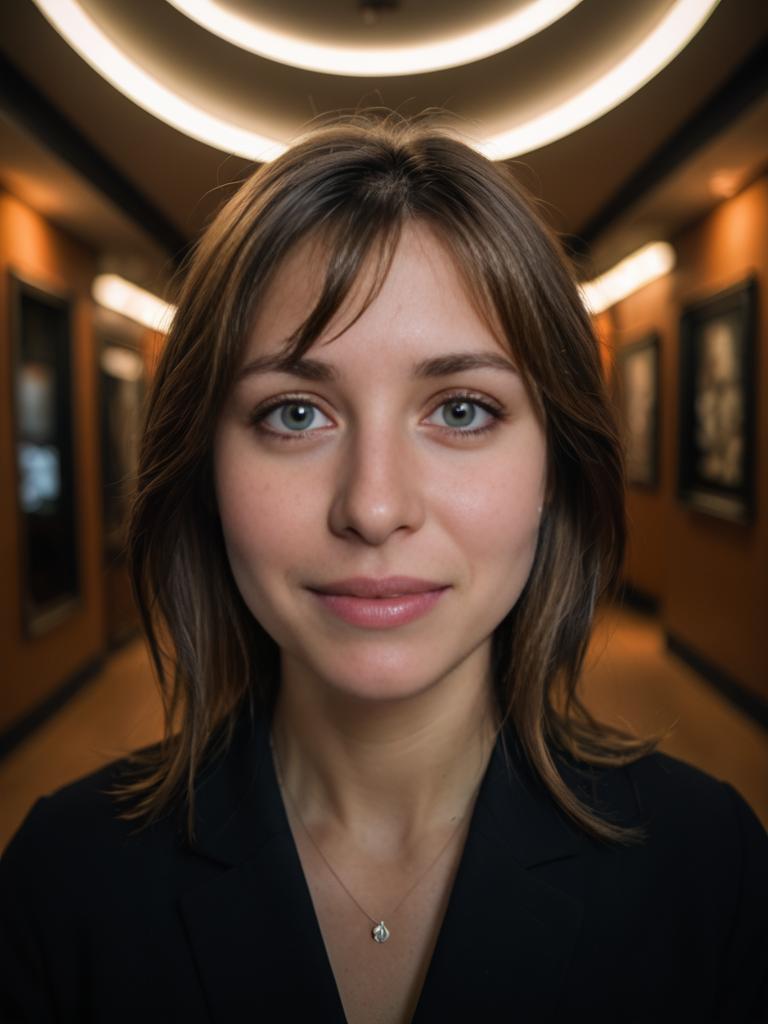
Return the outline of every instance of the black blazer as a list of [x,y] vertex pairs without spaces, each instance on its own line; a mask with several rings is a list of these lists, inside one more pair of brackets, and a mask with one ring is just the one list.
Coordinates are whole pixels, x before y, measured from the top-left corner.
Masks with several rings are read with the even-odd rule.
[[[646,845],[626,849],[590,841],[566,821],[526,767],[513,730],[508,727],[509,771],[498,743],[480,790],[450,901],[413,1022],[607,1022],[747,1022],[768,1020],[768,837],[752,811],[733,788],[675,759],[655,753],[625,768],[592,771],[564,758],[559,765],[570,787],[617,822],[647,826]],[[198,785],[198,848],[184,842],[181,818],[172,814],[141,834],[132,834],[135,825],[116,819],[114,803],[101,792],[126,766],[120,761],[37,802],[0,861],[0,1011],[3,1021],[170,1022],[227,1024],[294,1021],[344,1022],[342,1007],[279,793],[268,745],[268,723],[242,718],[230,751],[206,768]]]

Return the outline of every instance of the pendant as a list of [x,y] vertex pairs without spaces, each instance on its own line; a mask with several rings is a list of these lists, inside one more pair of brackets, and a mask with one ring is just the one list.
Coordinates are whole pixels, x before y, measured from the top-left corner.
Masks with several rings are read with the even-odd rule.
[[371,933],[374,940],[378,943],[384,943],[389,939],[390,933],[383,921],[382,921],[374,926]]

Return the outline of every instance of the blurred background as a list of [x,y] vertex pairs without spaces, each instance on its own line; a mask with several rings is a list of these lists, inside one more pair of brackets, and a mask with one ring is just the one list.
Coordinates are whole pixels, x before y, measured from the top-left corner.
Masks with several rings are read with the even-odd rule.
[[142,405],[172,309],[174,274],[190,245],[248,172],[281,152],[320,113],[375,105],[410,114],[435,106],[472,146],[511,166],[567,247],[595,319],[608,385],[618,410],[627,450],[630,541],[621,603],[601,608],[583,681],[586,702],[598,716],[644,734],[674,727],[661,748],[735,784],[768,827],[768,189],[768,4],[757,0],[369,0],[12,0],[0,6],[0,849],[38,796],[160,736],[160,709],[130,593],[122,549]]

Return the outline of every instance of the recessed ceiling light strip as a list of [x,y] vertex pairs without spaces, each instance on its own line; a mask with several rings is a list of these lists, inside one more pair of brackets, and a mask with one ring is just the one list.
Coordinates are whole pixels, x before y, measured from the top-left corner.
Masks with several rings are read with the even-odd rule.
[[429,43],[407,46],[373,47],[330,46],[311,42],[300,36],[272,29],[213,0],[167,0],[171,5],[213,34],[240,48],[276,62],[317,72],[346,76],[381,77],[424,73],[474,62],[511,48],[543,30],[577,6],[582,0],[533,0],[506,16],[467,32]]
[[[466,140],[494,160],[508,159],[538,149],[584,126],[618,105],[654,77],[687,45],[713,12],[720,0],[676,0],[669,11],[632,53],[599,79],[567,101],[552,108],[544,114],[483,140]],[[261,162],[273,159],[286,149],[286,145],[208,113],[164,86],[132,60],[108,38],[75,0],[33,0],[41,12],[76,52],[118,90],[148,112],[187,135],[223,151]]]
[[676,255],[672,246],[666,242],[657,241],[646,244],[622,260],[599,277],[581,286],[582,296],[589,311],[594,315],[602,312],[641,288],[669,272],[675,265]]
[[112,311],[120,314],[152,330],[167,333],[176,311],[176,307],[165,302],[153,294],[115,274],[100,274],[94,278],[91,291],[93,299],[102,306]]

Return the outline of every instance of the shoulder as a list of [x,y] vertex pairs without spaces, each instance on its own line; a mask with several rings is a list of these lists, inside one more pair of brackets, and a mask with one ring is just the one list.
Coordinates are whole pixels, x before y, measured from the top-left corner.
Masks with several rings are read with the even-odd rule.
[[676,758],[660,753],[654,753],[624,767],[622,773],[632,790],[638,814],[655,834],[657,844],[680,851],[704,865],[717,864],[732,868],[734,880],[746,874],[759,888],[768,910],[768,832],[742,794],[731,784]]
[[[91,1018],[95,1006],[110,1006],[99,1019],[125,1019],[123,1000],[151,998],[155,976],[176,977],[182,924],[178,909],[179,895],[209,878],[208,864],[192,856],[184,840],[183,815],[175,809],[151,824],[123,816],[135,806],[113,796],[114,787],[132,781],[138,768],[135,755],[114,761],[36,801],[0,858],[0,963],[11,965],[7,972],[0,971],[0,1019],[42,1020]],[[129,977],[132,996],[121,993]]]
[[559,757],[564,779],[576,795],[597,811],[621,819],[621,823],[647,826],[659,839],[677,837],[690,841],[707,837],[715,839],[725,831],[729,835],[742,833],[768,843],[766,831],[747,802],[734,786],[691,764],[667,754],[655,752],[620,766],[593,766],[566,756]]
[[596,860],[620,862],[628,873],[655,878],[659,890],[675,888],[673,896],[683,898],[686,892],[705,895],[709,902],[721,901],[724,908],[739,900],[741,889],[746,887],[768,913],[768,831],[741,793],[731,784],[671,755],[655,752],[621,766],[591,766],[567,757],[560,759],[562,777],[572,792],[599,817],[617,825],[641,830],[641,842],[623,847],[612,845],[602,852],[595,846]]
[[[90,974],[131,960],[134,950],[172,940],[179,887],[189,883],[188,858],[173,815],[149,825],[122,817],[126,806],[110,794],[113,786],[130,778],[135,762],[124,757],[36,801],[0,858],[0,962],[12,964],[10,974],[0,982],[0,1018],[9,1000],[25,1004],[50,990],[68,1005],[77,1006],[87,995]],[[53,1019],[53,1015],[31,1014],[29,1019]]]
[[[131,806],[129,802],[118,800],[112,790],[136,777],[137,767],[135,754],[111,761],[99,769],[38,799],[24,819],[0,858],[0,882],[39,887],[43,876],[49,890],[57,885],[63,892],[76,889],[80,878],[87,878],[91,889],[102,875],[106,879],[120,861],[132,858],[138,846],[156,858],[168,853],[174,844],[177,831],[176,819],[172,814],[153,825],[142,827],[139,819],[129,819],[124,816]],[[140,754],[148,753],[154,748],[145,748]]]
[[569,760],[562,773],[572,790],[599,815],[617,824],[643,828],[643,842],[627,846],[586,843],[590,890],[610,922],[616,950],[662,950],[665,958],[657,973],[669,968],[700,978],[699,986],[711,987],[718,1020],[763,1020],[754,1013],[768,1013],[768,833],[750,805],[733,785],[672,756],[656,752],[623,766],[595,768]]
[[595,858],[601,869],[617,870],[628,885],[631,878],[652,886],[655,893],[685,905],[699,903],[727,918],[748,900],[761,909],[768,927],[768,832],[747,801],[733,785],[675,757],[656,752],[619,767],[593,767],[566,758],[562,775],[574,793],[601,818],[618,825],[640,827],[644,838],[636,845],[595,850]]
[[[141,871],[155,878],[164,865],[170,873],[174,861],[185,861],[192,851],[187,826],[188,797],[182,785],[168,801],[166,808],[150,820],[135,796],[124,793],[125,788],[156,770],[163,772],[162,743],[155,743],[123,756],[37,800],[21,824],[0,859],[0,881],[10,873],[30,875],[49,859],[52,846],[57,850],[51,873],[75,878],[85,871],[90,888],[113,869],[130,871],[130,878],[137,878]],[[213,733],[197,767],[195,778],[195,808],[205,802],[209,780],[218,778],[217,796],[225,808],[214,807],[219,814],[235,813],[244,783],[239,784],[239,776],[248,776],[249,756],[254,749],[249,740],[250,719],[245,716],[222,722]]]

